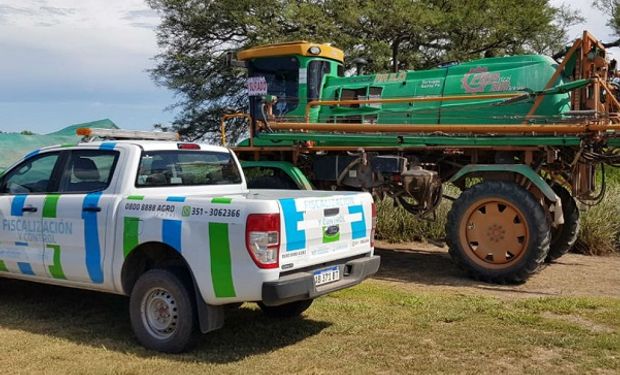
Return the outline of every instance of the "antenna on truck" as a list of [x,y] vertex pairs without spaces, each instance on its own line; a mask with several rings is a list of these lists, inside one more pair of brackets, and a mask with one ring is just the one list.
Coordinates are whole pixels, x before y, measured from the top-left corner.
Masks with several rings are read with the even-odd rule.
[[139,140],[177,141],[179,140],[179,134],[170,132],[161,132],[139,131],[131,130],[113,129],[91,128],[77,128],[76,134],[83,137],[83,142],[90,142],[97,138],[102,139],[114,139],[118,140],[122,139]]

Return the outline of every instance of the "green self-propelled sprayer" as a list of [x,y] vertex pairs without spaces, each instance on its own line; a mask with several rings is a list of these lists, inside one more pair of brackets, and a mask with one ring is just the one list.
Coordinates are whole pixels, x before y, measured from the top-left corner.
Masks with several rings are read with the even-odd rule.
[[446,228],[450,253],[457,264],[477,278],[494,282],[519,282],[536,272],[544,262],[556,259],[568,251],[575,242],[579,224],[578,201],[590,204],[601,200],[605,189],[604,166],[620,164],[620,127],[618,90],[613,79],[616,73],[606,54],[606,46],[586,32],[559,56],[527,55],[487,58],[465,63],[451,63],[428,70],[344,76],[344,52],[328,44],[318,44],[302,41],[258,47],[238,52],[237,64],[248,68],[249,113],[228,114],[222,120],[222,141],[226,142],[226,123],[232,118],[249,122],[249,137],[233,148],[247,164],[250,188],[306,188],[301,171],[319,189],[368,190],[380,198],[388,196],[412,214],[422,218],[432,217],[444,194],[443,185],[450,182],[463,192],[454,200]]

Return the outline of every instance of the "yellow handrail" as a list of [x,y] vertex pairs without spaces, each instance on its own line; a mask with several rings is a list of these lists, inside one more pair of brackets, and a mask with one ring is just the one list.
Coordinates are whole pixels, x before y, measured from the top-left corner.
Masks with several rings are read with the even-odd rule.
[[[237,112],[239,113],[227,114],[223,115],[221,119],[220,125],[221,135],[221,142],[223,146],[227,146],[226,137],[225,127],[226,125],[226,121],[232,118],[246,118],[250,123],[251,121],[251,117],[249,114],[245,113]],[[252,135],[251,133],[250,138],[251,139],[252,139]],[[250,128],[250,132],[252,133],[252,130]]]
[[430,133],[438,132],[449,133],[503,134],[517,134],[521,133],[536,134],[576,134],[593,132],[620,131],[620,124],[604,123],[564,124],[517,124],[513,125],[507,124],[472,125],[444,124],[439,125],[403,124],[374,124],[352,123],[310,123],[279,122],[270,124],[272,130],[295,131],[305,131],[357,133]]
[[335,100],[316,100],[308,102],[305,109],[305,122],[309,122],[310,112],[312,107],[323,105],[343,105],[366,104],[390,104],[405,103],[428,102],[453,101],[485,100],[490,99],[507,99],[517,97],[526,93],[524,92],[512,92],[514,93],[494,94],[482,94],[464,95],[442,96],[413,97],[403,98],[393,98],[359,99]]

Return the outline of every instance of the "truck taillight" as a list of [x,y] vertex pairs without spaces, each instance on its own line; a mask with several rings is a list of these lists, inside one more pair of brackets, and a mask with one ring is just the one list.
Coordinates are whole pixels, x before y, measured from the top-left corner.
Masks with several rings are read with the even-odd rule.
[[373,201],[371,208],[372,218],[372,227],[370,239],[371,243],[371,247],[375,247],[375,238],[377,222],[377,216],[376,205]]
[[258,267],[263,268],[275,268],[279,267],[280,224],[280,214],[252,214],[248,216],[246,223],[246,247],[250,255]]
[[200,150],[201,148],[199,144],[189,143],[178,143],[177,145],[178,149],[183,150]]

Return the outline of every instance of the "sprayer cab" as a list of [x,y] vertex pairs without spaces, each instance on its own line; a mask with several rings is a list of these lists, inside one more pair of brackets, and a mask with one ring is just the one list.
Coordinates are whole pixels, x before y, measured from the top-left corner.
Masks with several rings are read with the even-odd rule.
[[253,119],[263,119],[262,98],[267,95],[277,97],[277,103],[272,107],[273,115],[280,117],[298,117],[303,118],[306,105],[310,101],[319,99],[326,77],[343,75],[344,69],[344,55],[343,51],[328,44],[320,44],[303,41],[290,42],[257,47],[238,52],[237,59],[245,62],[248,70],[248,80],[247,84],[250,98],[250,113]]

